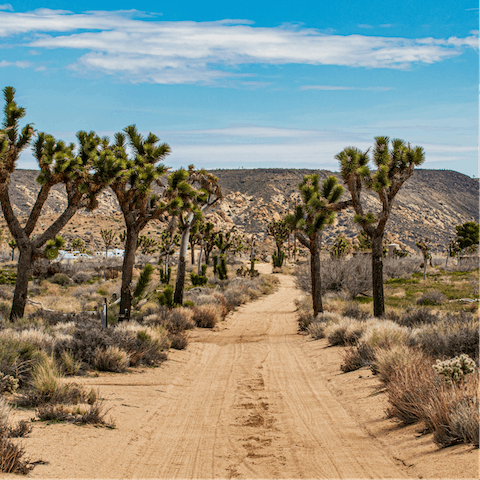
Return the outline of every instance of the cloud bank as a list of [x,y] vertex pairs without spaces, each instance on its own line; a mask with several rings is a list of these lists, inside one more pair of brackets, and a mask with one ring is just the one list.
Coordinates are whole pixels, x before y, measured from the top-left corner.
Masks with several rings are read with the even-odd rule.
[[69,67],[83,73],[94,72],[117,76],[132,83],[143,82],[166,84],[183,84],[188,83],[211,84],[221,80],[246,76],[241,68],[253,65],[283,65],[290,64],[329,65],[370,68],[407,69],[416,64],[432,64],[462,54],[466,48],[477,48],[478,42],[476,35],[461,38],[453,37],[445,39],[423,38],[416,39],[359,35],[340,35],[326,34],[314,29],[291,26],[284,26],[268,28],[255,26],[248,20],[225,20],[210,22],[181,21],[177,22],[160,21],[135,11],[104,12],[96,11],[77,14],[66,11],[42,9],[29,12],[10,12],[10,5],[3,5],[4,10],[0,10],[0,37],[9,37],[29,48],[42,49],[62,49],[81,52]]

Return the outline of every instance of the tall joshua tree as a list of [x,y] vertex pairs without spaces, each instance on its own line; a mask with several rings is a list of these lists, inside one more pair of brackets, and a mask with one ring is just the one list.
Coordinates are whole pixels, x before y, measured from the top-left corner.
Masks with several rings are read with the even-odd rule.
[[273,236],[276,246],[277,252],[273,254],[273,261],[274,267],[282,267],[285,255],[283,248],[284,243],[288,238],[290,234],[290,230],[287,224],[284,219],[282,220],[275,221],[270,222],[267,226],[267,234]]
[[[375,171],[370,170],[369,164],[370,160],[369,151],[363,152],[353,147],[346,148],[334,157],[340,162],[341,170],[341,175],[351,195],[355,214],[355,220],[362,228],[371,240],[372,246],[372,268],[374,315],[378,317],[383,315],[385,311],[384,302],[383,279],[383,249],[382,244],[386,225],[393,206],[394,198],[404,183],[413,173],[415,167],[421,165],[425,159],[424,148],[417,146],[413,148],[402,140],[394,139],[390,142],[389,136],[375,137],[375,144],[373,150],[373,162],[376,167]],[[362,186],[375,193],[380,201],[382,209],[378,212],[366,212],[361,200]]]
[[329,176],[320,187],[318,174],[305,175],[303,182],[298,185],[302,199],[302,203],[296,206],[295,213],[286,216],[285,221],[292,231],[296,231],[298,240],[310,250],[312,296],[314,316],[323,312],[320,271],[321,267],[320,257],[321,249],[321,233],[325,226],[334,222],[335,213],[351,205],[351,201],[339,202],[344,190],[342,186],[338,185],[338,181],[334,176]]
[[[5,101],[3,129],[0,130],[0,199],[2,211],[11,234],[17,244],[19,251],[19,258],[17,270],[17,278],[10,317],[11,321],[23,317],[27,299],[28,281],[33,261],[47,253],[49,258],[55,255],[57,235],[78,210],[85,207],[91,209],[97,207],[96,195],[107,185],[98,173],[98,165],[102,163],[102,149],[104,144],[95,133],[78,132],[77,136],[80,145],[77,154],[73,143],[68,146],[49,135],[39,133],[33,147],[33,151],[40,168],[40,173],[37,178],[40,188],[36,200],[25,225],[21,225],[13,210],[9,192],[10,180],[20,154],[32,141],[34,134],[33,127],[29,123],[20,132],[19,120],[25,116],[25,109],[18,106],[14,100],[15,92],[14,87],[7,87],[3,90]],[[44,205],[53,185],[64,184],[67,195],[67,207],[45,231],[32,236]]]
[[168,180],[167,197],[170,202],[169,209],[170,213],[178,218],[178,226],[181,237],[179,257],[174,297],[174,302],[178,304],[183,304],[183,297],[185,281],[187,247],[188,247],[190,233],[193,223],[203,216],[203,213],[210,208],[222,198],[221,188],[218,183],[218,178],[209,173],[205,170],[196,170],[194,166],[190,165],[188,171],[180,169],[170,174]]
[[[168,169],[160,163],[170,152],[170,148],[166,143],[160,144],[158,137],[151,132],[145,139],[138,131],[135,125],[125,127],[124,131],[115,135],[115,142],[109,148],[112,153],[105,161],[103,171],[104,175],[112,180],[110,185],[116,196],[123,214],[126,227],[126,233],[122,274],[120,312],[129,317],[131,309],[132,297],[131,286],[136,252],[140,233],[150,221],[160,218],[166,212],[166,205],[153,190],[154,184],[163,187],[161,179]],[[127,140],[132,152],[130,156],[127,151]]]

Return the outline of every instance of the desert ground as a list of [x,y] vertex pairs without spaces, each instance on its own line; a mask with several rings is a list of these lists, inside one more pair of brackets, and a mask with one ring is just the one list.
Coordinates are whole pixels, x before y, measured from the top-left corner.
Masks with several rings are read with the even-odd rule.
[[[431,441],[431,435],[421,435],[418,425],[401,428],[385,416],[386,401],[375,376],[366,368],[345,374],[340,371],[342,347],[327,347],[327,342],[298,334],[294,300],[301,293],[295,288],[293,276],[279,275],[280,285],[276,292],[238,308],[213,330],[199,329],[190,332],[190,343],[186,350],[170,351],[168,361],[158,368],[138,369],[125,374],[101,374],[81,379],[82,383],[98,388],[116,424],[116,429],[35,422],[32,433],[22,442],[31,460],[39,462],[28,476],[34,478],[374,478],[427,478],[432,479],[479,478],[478,449],[463,445],[440,449]],[[259,269],[267,273],[271,265],[259,265]],[[29,411],[18,413],[28,419]],[[15,475],[6,475],[2,478],[19,478]]]

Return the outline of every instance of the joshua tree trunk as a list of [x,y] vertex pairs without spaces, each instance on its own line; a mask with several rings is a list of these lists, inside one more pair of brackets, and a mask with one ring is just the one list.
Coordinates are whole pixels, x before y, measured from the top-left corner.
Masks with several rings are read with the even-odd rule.
[[190,228],[191,228],[188,221],[182,232],[177,273],[175,289],[174,298],[174,303],[182,305],[183,303],[184,286],[185,282],[186,265],[186,261],[187,247],[189,242]]
[[372,275],[373,289],[374,311],[374,316],[379,317],[383,316],[385,312],[383,284],[383,247],[382,243],[383,239],[383,235],[372,238]]
[[310,247],[311,275],[312,293],[312,297],[314,316],[316,316],[320,313],[323,313],[323,309],[321,289],[321,263],[320,259],[321,247],[321,233],[318,232],[310,237]]
[[202,265],[203,251],[203,241],[200,241],[199,249],[198,262],[198,269],[197,271],[198,275],[201,275],[202,271],[201,269]]
[[33,259],[33,248],[29,247],[20,249],[17,271],[17,277],[11,311],[10,316],[10,321],[14,322],[15,320],[24,316],[25,309],[28,293],[28,288],[29,276],[31,271]]
[[133,270],[135,262],[135,257],[139,232],[134,228],[127,228],[127,237],[125,242],[124,259],[122,267],[121,301],[120,302],[120,314],[125,315],[127,320],[130,318],[132,297],[131,299],[131,285],[133,274]]

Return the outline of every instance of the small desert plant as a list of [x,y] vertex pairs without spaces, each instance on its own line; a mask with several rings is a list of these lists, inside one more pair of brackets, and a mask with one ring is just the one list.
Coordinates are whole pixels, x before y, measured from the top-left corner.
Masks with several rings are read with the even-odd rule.
[[403,326],[409,327],[413,328],[418,326],[436,322],[439,320],[439,316],[426,308],[422,308],[418,309],[413,309],[408,310],[398,319],[396,319],[396,322]]
[[201,305],[193,308],[193,319],[198,327],[205,328],[213,328],[221,319],[219,313],[217,309],[214,305]]
[[8,393],[12,393],[16,391],[18,387],[18,379],[17,379],[11,375],[7,375],[0,371],[0,394],[2,394],[6,392]]
[[57,405],[53,404],[48,404],[39,406],[36,411],[36,416],[42,421],[54,421],[69,422],[77,424],[91,424],[97,426],[102,426],[110,428],[115,428],[115,424],[112,419],[107,420],[106,417],[108,410],[106,410],[102,401],[97,401],[87,407],[80,405],[69,407],[62,404]]
[[475,363],[467,354],[460,354],[462,355],[443,361],[437,360],[437,363],[433,367],[438,374],[444,376],[447,382],[456,382],[463,381],[466,375],[474,372],[476,367]]
[[165,327],[168,331],[173,334],[180,333],[188,329],[191,329],[195,327],[194,314],[192,309],[184,307],[177,307],[171,311],[166,320]]
[[25,452],[22,446],[17,443],[12,442],[11,438],[24,436],[30,432],[31,428],[24,422],[20,422],[15,426],[11,425],[10,416],[11,409],[4,398],[0,396],[0,472],[5,473],[12,473],[25,475],[35,467],[30,461],[24,458]]
[[343,362],[340,367],[344,373],[350,372],[366,366],[370,366],[375,359],[375,349],[367,344],[360,343],[354,346],[350,346],[345,349],[343,356]]
[[364,322],[360,322],[354,319],[343,317],[339,322],[330,324],[325,327],[324,332],[329,342],[329,344],[333,346],[338,345],[352,345],[361,337],[364,332],[366,327]]
[[98,348],[96,349],[92,363],[93,367],[100,371],[121,372],[125,372],[128,368],[130,364],[130,357],[127,353],[116,346],[109,346],[104,349]]
[[72,283],[70,279],[67,274],[61,273],[57,273],[53,275],[53,276],[50,280],[51,283],[60,284],[58,285],[65,286],[69,285]]
[[174,306],[174,288],[171,286],[167,285],[164,289],[158,296],[158,301],[161,306],[165,306],[169,308],[173,308]]
[[178,350],[182,350],[186,348],[188,345],[188,340],[185,334],[179,333],[175,334],[169,334],[167,338],[167,339],[170,343],[170,348]]
[[438,291],[435,290],[424,293],[417,301],[417,304],[426,306],[431,305],[439,305],[443,304],[446,300],[446,298],[444,294]]
[[348,317],[359,320],[365,320],[370,317],[369,313],[361,309],[358,303],[354,302],[349,302],[345,309],[344,308],[343,315],[346,317]]
[[63,374],[73,376],[77,374],[81,368],[82,362],[75,359],[75,357],[67,350],[63,350],[65,351],[60,352],[59,356],[57,360],[61,369]]

